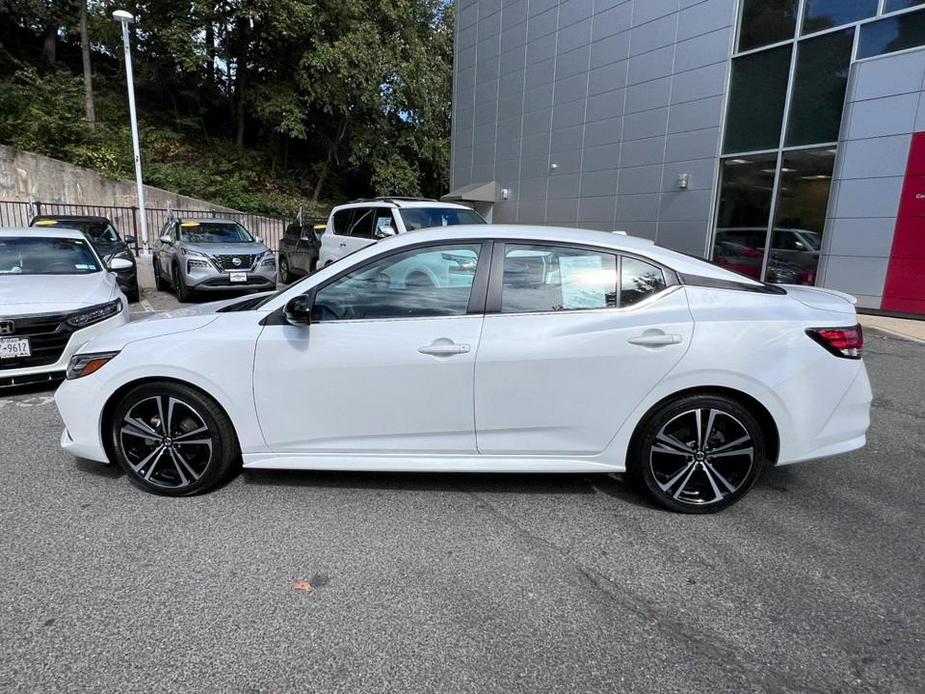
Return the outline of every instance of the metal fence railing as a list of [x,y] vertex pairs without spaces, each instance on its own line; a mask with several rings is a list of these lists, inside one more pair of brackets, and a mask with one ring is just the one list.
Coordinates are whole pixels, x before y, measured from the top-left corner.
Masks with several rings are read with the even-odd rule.
[[[136,239],[135,251],[139,250],[141,239],[140,213],[137,207],[30,201],[0,201],[0,227],[26,227],[35,216],[47,214],[100,216],[109,218],[122,235],[133,235]],[[254,235],[260,237],[273,251],[278,251],[280,241],[288,224],[295,220],[282,216],[272,216],[232,211],[201,209],[176,209],[155,207],[145,209],[150,245],[155,241],[169,218],[176,217],[232,219],[239,222]]]

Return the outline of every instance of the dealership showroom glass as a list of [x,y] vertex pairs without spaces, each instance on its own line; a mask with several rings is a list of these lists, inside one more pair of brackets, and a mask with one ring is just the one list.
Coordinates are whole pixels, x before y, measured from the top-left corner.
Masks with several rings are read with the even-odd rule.
[[471,201],[490,221],[576,225],[605,230],[622,229],[766,282],[815,285],[857,295],[859,308],[902,315],[925,316],[925,108],[920,107],[925,81],[925,2],[918,0],[707,0],[698,3],[641,1],[562,4],[460,0],[456,42],[451,198]]

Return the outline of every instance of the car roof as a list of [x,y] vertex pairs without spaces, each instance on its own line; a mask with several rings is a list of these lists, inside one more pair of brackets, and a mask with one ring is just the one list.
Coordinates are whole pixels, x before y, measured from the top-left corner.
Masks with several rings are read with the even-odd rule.
[[230,223],[242,224],[237,220],[226,218],[214,218],[178,217],[173,220],[174,221],[182,223],[187,222],[195,222],[199,224],[232,224]]
[[457,209],[472,210],[473,208],[459,203],[434,200],[422,200],[368,199],[348,202],[334,207],[332,212],[340,210],[361,207],[380,207],[392,209],[419,208],[434,208]]
[[85,236],[81,231],[64,227],[58,228],[28,227],[21,227],[19,228],[4,228],[0,229],[0,238],[25,237],[56,238],[71,238],[85,240]]
[[90,215],[66,215],[44,214],[42,215],[36,215],[30,224],[34,224],[37,221],[51,220],[65,222],[70,221],[90,222],[88,221],[111,222],[107,217]]
[[598,247],[605,250],[629,253],[650,259],[680,273],[698,275],[758,285],[761,283],[723,269],[702,259],[656,245],[653,241],[619,232],[611,232],[572,228],[534,225],[490,224],[478,224],[425,228],[389,237],[373,245],[377,247],[388,245],[397,247],[431,241],[458,241],[492,239],[540,243],[545,242],[566,243]]

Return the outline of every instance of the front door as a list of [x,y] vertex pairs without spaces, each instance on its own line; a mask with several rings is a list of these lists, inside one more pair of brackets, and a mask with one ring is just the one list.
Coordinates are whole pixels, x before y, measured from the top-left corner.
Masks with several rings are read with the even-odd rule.
[[311,326],[267,325],[258,339],[255,363],[254,384],[257,413],[268,447],[275,452],[297,454],[471,454],[476,452],[473,406],[474,362],[483,319],[477,295],[473,297],[473,283],[477,272],[488,272],[481,243],[458,243],[427,245],[377,258],[315,288]]
[[477,445],[480,453],[500,455],[591,455],[601,452],[642,399],[670,371],[688,349],[692,332],[692,319],[682,287],[670,286],[671,274],[640,259],[605,252],[564,246],[509,244],[496,244],[495,263],[503,265],[503,274],[494,272],[476,365],[475,386]]

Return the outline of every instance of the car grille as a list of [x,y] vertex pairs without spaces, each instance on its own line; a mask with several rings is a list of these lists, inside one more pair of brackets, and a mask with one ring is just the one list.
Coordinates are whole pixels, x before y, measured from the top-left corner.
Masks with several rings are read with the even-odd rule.
[[14,325],[13,332],[0,335],[0,339],[7,337],[28,337],[30,342],[31,356],[18,358],[0,359],[0,371],[11,369],[50,365],[58,361],[75,329],[65,322],[69,314],[48,314],[19,317],[0,318],[0,325],[5,321],[12,321]]
[[[252,268],[256,257],[254,254],[231,254],[229,255],[213,255],[213,259],[220,269],[231,271],[236,270],[248,270]],[[235,262],[236,258],[238,262]]]

